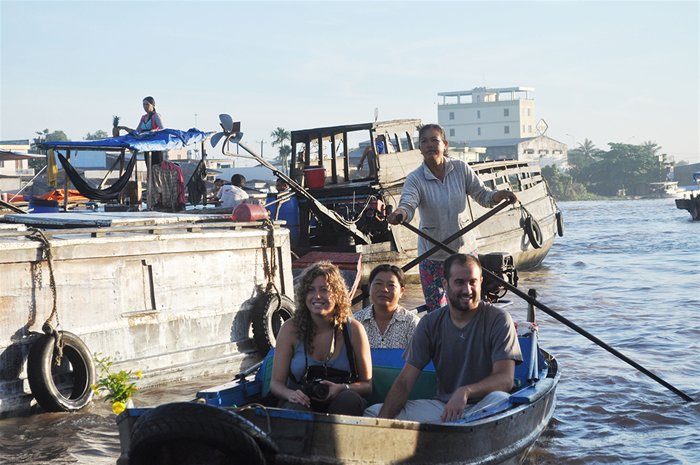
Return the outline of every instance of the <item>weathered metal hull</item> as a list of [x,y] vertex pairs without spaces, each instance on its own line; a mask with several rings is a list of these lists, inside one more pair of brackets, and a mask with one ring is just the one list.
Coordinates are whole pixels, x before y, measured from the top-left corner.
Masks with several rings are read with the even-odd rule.
[[[274,227],[274,246],[262,249],[263,241],[269,240],[268,231],[258,223],[235,224],[230,222],[204,223],[190,216],[184,219],[172,214],[124,214],[122,226],[68,230],[46,229],[53,259],[59,329],[79,335],[91,351],[110,356],[118,369],[142,370],[145,376],[139,385],[143,387],[225,371],[234,371],[255,361],[259,357],[249,334],[251,308],[267,281],[265,266],[274,264],[274,283],[280,294],[293,295],[289,238],[287,229]],[[30,411],[34,403],[27,384],[27,357],[31,344],[41,333],[42,325],[51,313],[53,304],[48,263],[42,256],[43,243],[28,239],[16,226],[5,225],[0,234],[0,416]],[[62,214],[44,215],[60,223]]]

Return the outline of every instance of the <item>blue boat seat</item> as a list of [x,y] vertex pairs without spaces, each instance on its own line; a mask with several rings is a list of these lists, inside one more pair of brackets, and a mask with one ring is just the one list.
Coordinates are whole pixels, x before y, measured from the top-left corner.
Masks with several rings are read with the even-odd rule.
[[[373,391],[368,400],[370,404],[383,402],[390,388],[405,363],[402,357],[403,349],[371,349],[371,353],[373,365]],[[408,399],[431,398],[435,396],[436,390],[435,371],[432,361],[423,371],[419,377]],[[270,349],[256,375],[256,380],[262,384],[262,396],[269,394],[274,354],[274,349]]]
[[[373,368],[373,389],[368,401],[370,405],[383,402],[394,381],[404,365],[403,355],[404,349],[371,349]],[[537,333],[533,331],[518,337],[524,361],[515,367],[514,392],[531,385],[538,380],[546,366],[545,362],[539,354],[537,339]],[[427,399],[434,398],[436,394],[436,378],[435,369],[431,361],[423,370],[412,390],[409,399]],[[274,353],[274,349],[270,349],[256,375],[256,380],[262,387],[261,395],[265,396],[269,393]]]

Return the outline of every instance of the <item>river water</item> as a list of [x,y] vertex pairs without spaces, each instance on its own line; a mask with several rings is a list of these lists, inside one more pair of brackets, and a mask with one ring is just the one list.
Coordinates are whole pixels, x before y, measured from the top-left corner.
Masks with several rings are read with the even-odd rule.
[[[692,222],[687,211],[676,209],[672,199],[622,201],[560,202],[565,220],[565,237],[558,238],[543,265],[534,271],[520,273],[520,289],[537,289],[539,301],[609,344],[691,397],[700,398],[700,366],[696,360],[700,347],[700,222]],[[559,360],[562,377],[558,389],[557,407],[549,427],[540,438],[528,458],[528,464],[700,464],[700,402],[687,403],[672,392],[540,311],[538,315],[541,345]],[[114,416],[106,403],[98,402],[76,414],[46,414],[0,420],[0,464],[115,464],[119,448]],[[139,392],[136,402],[139,406],[191,398],[202,380]],[[525,306],[516,296],[507,296],[515,302],[508,307],[516,320],[525,320]],[[414,285],[407,294],[406,306],[419,304],[420,291]],[[229,378],[205,380],[204,385],[214,385]]]

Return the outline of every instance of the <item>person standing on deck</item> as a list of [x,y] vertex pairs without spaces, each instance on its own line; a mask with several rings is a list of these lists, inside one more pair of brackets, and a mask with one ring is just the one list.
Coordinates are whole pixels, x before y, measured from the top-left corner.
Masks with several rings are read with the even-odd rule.
[[[481,300],[482,268],[478,258],[464,254],[454,254],[446,259],[443,283],[448,295],[448,305],[423,317],[420,321],[404,354],[405,364],[389,391],[383,404],[376,404],[365,410],[365,415],[425,422],[449,422],[465,418],[471,413],[507,399],[514,383],[515,365],[522,362],[522,355],[514,324],[509,313],[491,304]],[[435,399],[407,400],[410,393],[422,370],[431,360],[435,366],[437,394]]]
[[[486,187],[466,162],[446,156],[448,144],[443,127],[436,124],[428,124],[421,127],[419,134],[419,147],[425,161],[407,176],[398,206],[386,219],[391,224],[399,224],[404,221],[410,222],[418,208],[420,212],[420,229],[435,239],[441,241],[463,228],[471,220],[466,195],[470,196],[480,205],[490,208],[505,200],[515,203],[518,199],[514,192],[502,190],[492,190]],[[447,303],[445,292],[440,279],[443,275],[443,262],[449,255],[440,249],[430,257],[419,264],[419,273],[428,311],[433,311]],[[478,256],[476,237],[470,232],[447,245],[457,251]],[[433,247],[432,243],[421,237],[418,240],[418,255],[421,255]]]
[[142,133],[160,130],[164,128],[160,114],[156,112],[155,101],[152,96],[148,96],[143,99],[143,107],[146,112],[141,118],[135,130],[125,126],[117,126],[117,129],[126,131],[131,134],[140,134]]

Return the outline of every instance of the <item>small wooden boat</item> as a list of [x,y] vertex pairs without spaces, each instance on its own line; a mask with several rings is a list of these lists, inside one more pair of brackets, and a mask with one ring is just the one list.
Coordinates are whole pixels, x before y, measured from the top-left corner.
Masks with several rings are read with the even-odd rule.
[[[211,446],[231,451],[231,442],[236,442],[235,453],[245,450],[247,455],[238,457],[252,464],[521,464],[529,450],[546,427],[555,409],[555,392],[560,376],[556,360],[537,346],[536,331],[520,337],[521,347],[525,361],[516,368],[516,387],[510,398],[458,422],[440,424],[327,414],[282,409],[265,405],[265,394],[271,371],[271,356],[251,370],[241,373],[232,382],[198,392],[197,399],[200,403],[184,403],[168,404],[151,409],[129,409],[117,418],[120,434],[121,454],[118,465],[128,465],[130,454],[140,455],[145,447],[154,451],[162,443],[179,438],[205,441]],[[373,349],[373,393],[369,403],[382,402],[402,364],[401,349]],[[426,368],[416,384],[410,398],[431,398],[435,388],[434,372]],[[230,433],[216,438],[202,426],[225,423]],[[218,423],[223,415],[225,422]]]

